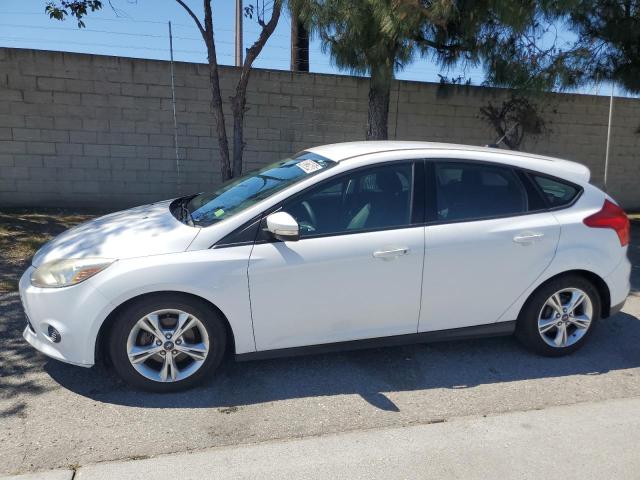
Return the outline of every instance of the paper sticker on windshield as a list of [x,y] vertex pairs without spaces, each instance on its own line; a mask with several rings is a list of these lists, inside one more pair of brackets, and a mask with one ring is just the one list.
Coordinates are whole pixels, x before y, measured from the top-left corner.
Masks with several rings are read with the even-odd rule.
[[214,210],[214,214],[217,218],[225,214],[223,213],[225,213],[223,209],[219,209],[215,211]]
[[296,164],[298,167],[302,169],[305,173],[309,174],[318,170],[322,169],[322,166],[314,161],[309,159],[308,159],[303,161]]

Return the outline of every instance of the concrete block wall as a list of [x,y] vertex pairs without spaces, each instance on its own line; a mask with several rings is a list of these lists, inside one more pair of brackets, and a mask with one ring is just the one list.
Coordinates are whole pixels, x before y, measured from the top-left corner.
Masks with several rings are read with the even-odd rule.
[[[180,175],[176,164],[169,67],[168,62],[70,53],[0,48],[0,206],[63,206],[113,209],[173,197],[179,194],[207,190],[220,184],[218,151],[209,104],[210,96],[206,65],[177,63],[175,69]],[[248,108],[245,123],[245,170],[255,168],[314,145],[364,139],[366,129],[368,80],[355,77],[254,69],[249,85]],[[498,103],[507,96],[508,91],[476,87],[449,87],[444,93],[437,84],[399,81],[393,85],[389,126],[390,138],[452,142],[481,145],[492,142],[496,137],[479,116],[479,108],[490,102]],[[552,94],[541,101],[550,132],[538,138],[525,140],[523,150],[577,160],[591,168],[594,184],[602,183],[608,113],[608,97]],[[609,191],[629,209],[640,209],[640,166],[639,149],[640,103],[633,99],[616,99],[609,172]],[[238,71],[232,67],[221,67],[221,79],[224,101],[232,94]],[[231,113],[227,109],[227,131],[231,137]]]

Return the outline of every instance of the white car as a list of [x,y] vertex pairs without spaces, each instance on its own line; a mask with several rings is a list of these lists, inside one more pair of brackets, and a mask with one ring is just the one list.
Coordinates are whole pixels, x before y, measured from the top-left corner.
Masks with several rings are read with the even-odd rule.
[[28,322],[23,335],[34,348],[56,359],[88,368],[105,356],[124,379],[134,386],[156,391],[170,391],[188,387],[214,372],[226,353],[245,359],[460,338],[514,334],[531,350],[550,356],[566,355],[583,345],[599,320],[620,311],[630,289],[629,224],[624,211],[606,194],[589,183],[589,169],[574,162],[497,149],[419,142],[356,142],[315,147],[226,184],[217,190],[117,212],[82,224],[64,233],[40,248],[20,282],[20,293]]

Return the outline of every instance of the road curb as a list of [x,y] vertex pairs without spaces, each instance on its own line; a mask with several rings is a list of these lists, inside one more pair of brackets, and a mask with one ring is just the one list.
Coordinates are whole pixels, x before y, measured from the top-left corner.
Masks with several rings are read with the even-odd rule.
[[[300,479],[342,478],[349,479],[430,478],[508,478],[537,479],[542,471],[549,479],[580,478],[585,480],[604,478],[630,479],[637,478],[640,462],[636,447],[640,441],[640,397],[594,403],[585,403],[483,417],[464,417],[447,422],[357,431],[298,439],[279,440],[262,443],[217,448],[194,452],[165,455],[147,459],[99,463],[78,468],[72,480],[175,480],[177,474],[181,480],[199,480],[204,478],[265,479],[295,478]],[[69,476],[51,477],[41,475],[29,477],[9,477],[13,480],[41,479],[46,480],[68,480]]]
[[41,472],[37,472],[17,475],[11,476],[6,476],[0,477],[0,480],[72,480],[74,476],[75,471],[68,469],[64,469],[62,470],[54,470]]

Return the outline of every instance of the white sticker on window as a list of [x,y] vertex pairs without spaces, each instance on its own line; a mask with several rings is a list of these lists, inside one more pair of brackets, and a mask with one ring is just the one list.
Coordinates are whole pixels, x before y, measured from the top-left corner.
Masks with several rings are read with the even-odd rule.
[[322,166],[313,160],[308,159],[303,161],[296,164],[298,167],[302,169],[305,173],[309,174],[315,171],[322,169]]

